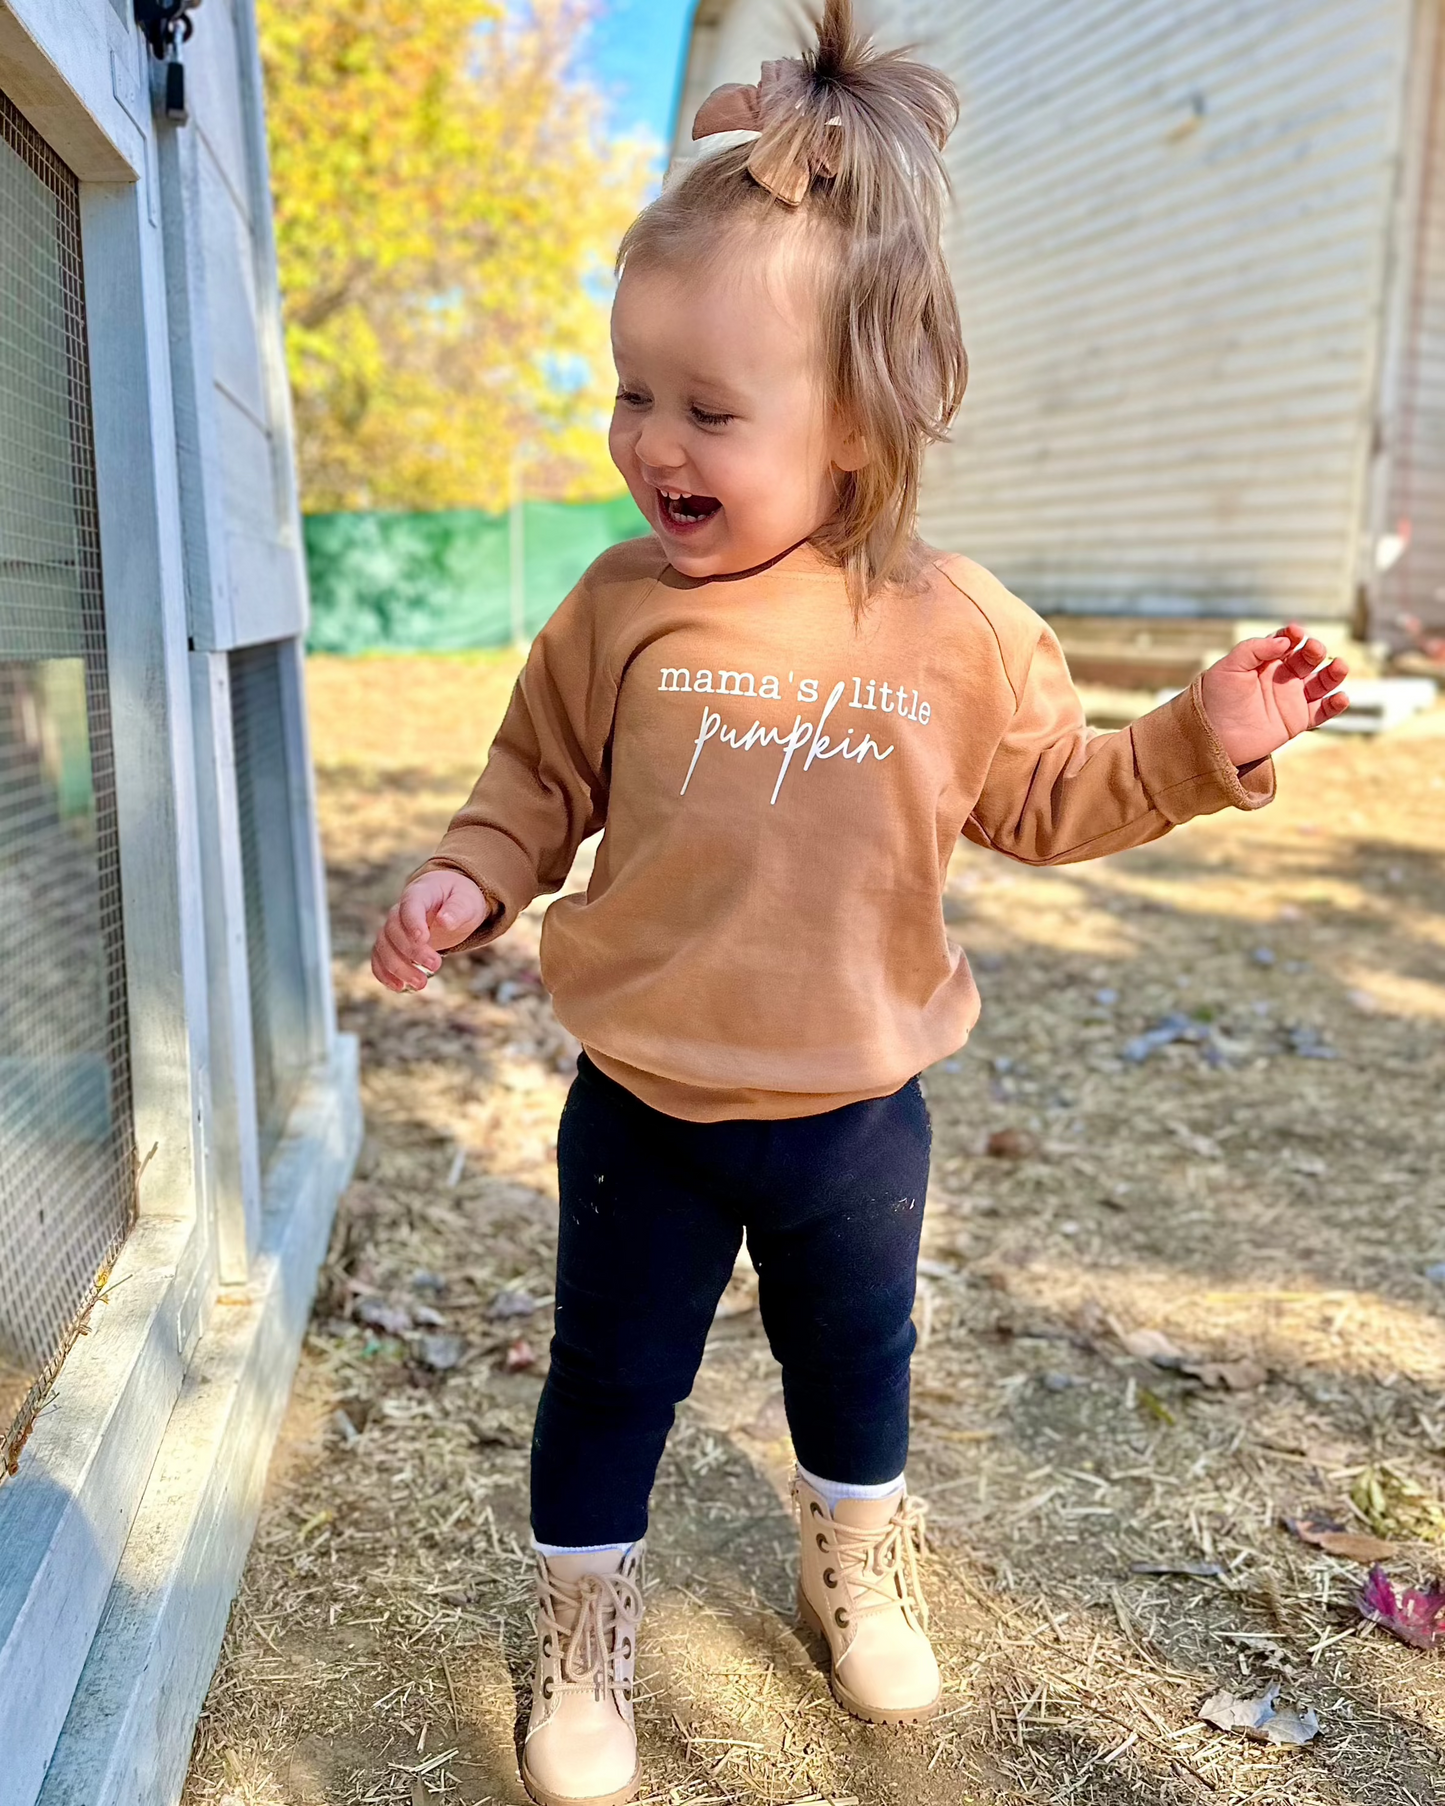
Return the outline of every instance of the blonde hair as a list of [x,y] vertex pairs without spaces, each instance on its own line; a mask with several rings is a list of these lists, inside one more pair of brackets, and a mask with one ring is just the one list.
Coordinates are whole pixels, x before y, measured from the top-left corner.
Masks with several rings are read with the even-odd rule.
[[762,129],[758,140],[705,155],[687,167],[633,223],[622,241],[617,269],[716,257],[735,229],[767,235],[789,228],[820,240],[821,349],[835,407],[862,439],[868,460],[856,471],[840,473],[838,510],[813,541],[842,568],[856,610],[881,589],[915,574],[918,491],[926,448],[945,436],[962,402],[968,373],[956,299],[940,236],[949,183],[941,154],[960,112],[957,92],[945,74],[900,52],[878,52],[855,32],[851,0],[827,0],[814,45],[798,63],[768,64],[760,91],[725,91],[730,102],[745,97]]

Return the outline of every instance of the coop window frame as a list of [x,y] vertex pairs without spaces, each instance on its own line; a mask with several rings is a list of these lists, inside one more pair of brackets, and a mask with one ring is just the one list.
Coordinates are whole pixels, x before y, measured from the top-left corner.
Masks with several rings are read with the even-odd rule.
[[7,1796],[27,1806],[37,1795],[105,1609],[116,1570],[217,1284],[216,1227],[207,1144],[206,947],[181,534],[165,472],[176,464],[167,354],[155,163],[136,37],[105,0],[78,0],[64,9],[0,9],[0,89],[78,180],[110,699],[115,729],[115,771],[135,1139],[142,1156],[155,1147],[138,1190],[139,1216],[92,1318],[92,1333],[76,1344],[36,1425],[17,1475],[0,1485],[0,1745],[6,1749]]

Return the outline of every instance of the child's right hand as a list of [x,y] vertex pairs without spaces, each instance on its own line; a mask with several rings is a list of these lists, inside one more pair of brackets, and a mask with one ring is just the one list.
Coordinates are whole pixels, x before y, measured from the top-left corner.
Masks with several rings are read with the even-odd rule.
[[374,944],[371,962],[373,974],[382,985],[395,992],[420,990],[440,968],[442,952],[463,942],[480,927],[490,913],[489,901],[475,882],[457,870],[436,870],[422,874],[406,887],[398,904],[391,909]]

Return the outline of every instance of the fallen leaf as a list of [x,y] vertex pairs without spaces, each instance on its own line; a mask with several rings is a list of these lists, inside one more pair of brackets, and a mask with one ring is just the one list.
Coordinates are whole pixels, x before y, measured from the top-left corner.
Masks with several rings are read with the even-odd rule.
[[524,1338],[519,1337],[508,1347],[504,1360],[505,1371],[512,1373],[524,1371],[535,1365],[538,1357],[529,1342]]
[[1257,1741],[1284,1744],[1301,1745],[1310,1741],[1319,1733],[1319,1720],[1313,1708],[1300,1712],[1275,1707],[1281,1687],[1273,1682],[1262,1695],[1245,1699],[1221,1688],[1199,1707],[1198,1718],[1225,1731],[1240,1731]]
[[1146,1328],[1121,1333],[1119,1339],[1126,1352],[1134,1357],[1164,1368],[1179,1369],[1191,1358],[1160,1331]]
[[1386,1539],[1403,1540],[1445,1541],[1445,1511],[1438,1500],[1417,1483],[1384,1464],[1364,1470],[1355,1480],[1350,1491],[1351,1501],[1373,1531]]
[[1119,1341],[1128,1354],[1162,1369],[1179,1372],[1196,1379],[1211,1390],[1247,1391],[1256,1389],[1268,1380],[1268,1370],[1257,1362],[1247,1359],[1232,1361],[1214,1361],[1202,1359],[1180,1348],[1164,1333],[1148,1327],[1125,1332],[1115,1326]]
[[1349,1531],[1329,1520],[1316,1518],[1286,1518],[1284,1522],[1287,1529],[1301,1541],[1338,1558],[1368,1563],[1375,1563],[1392,1558],[1398,1551],[1397,1544],[1369,1534]]
[[1240,1392],[1254,1390],[1266,1383],[1269,1377],[1269,1370],[1253,1360],[1244,1359],[1232,1362],[1186,1361],[1180,1364],[1182,1372],[1199,1380],[1207,1389]]
[[1358,1599],[1358,1608],[1363,1617],[1382,1626],[1403,1642],[1420,1649],[1431,1650],[1445,1633],[1445,1593],[1438,1582],[1431,1588],[1397,1590],[1382,1568],[1376,1564],[1371,1570]]

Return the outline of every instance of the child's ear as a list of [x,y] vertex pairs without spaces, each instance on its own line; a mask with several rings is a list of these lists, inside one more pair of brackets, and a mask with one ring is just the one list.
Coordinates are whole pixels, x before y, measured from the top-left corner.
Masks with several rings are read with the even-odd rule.
[[870,454],[862,428],[840,416],[835,420],[831,453],[832,466],[841,472],[852,472],[862,468],[870,461]]

